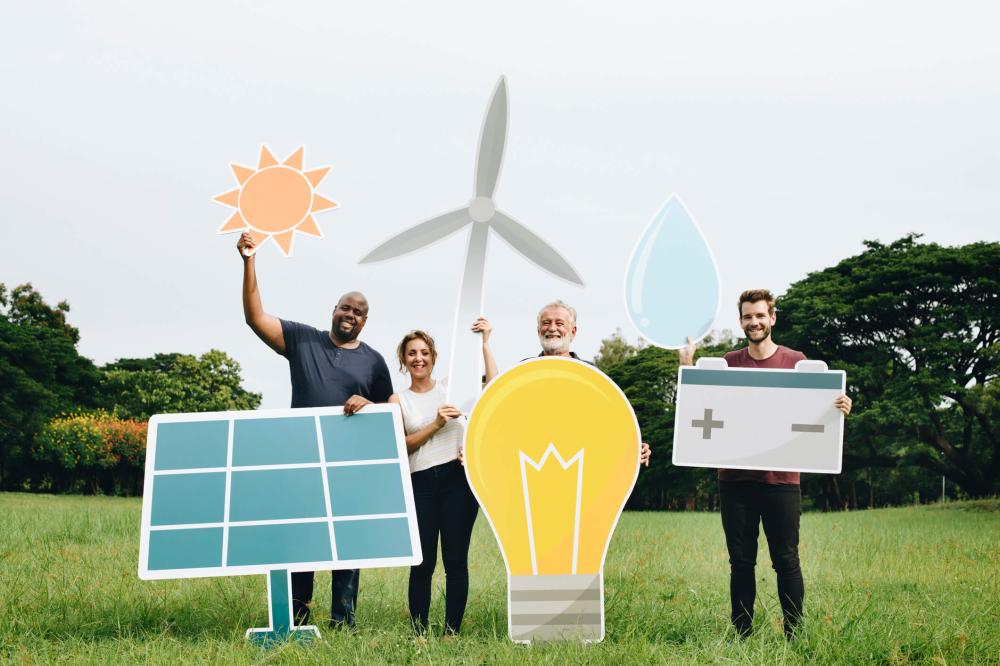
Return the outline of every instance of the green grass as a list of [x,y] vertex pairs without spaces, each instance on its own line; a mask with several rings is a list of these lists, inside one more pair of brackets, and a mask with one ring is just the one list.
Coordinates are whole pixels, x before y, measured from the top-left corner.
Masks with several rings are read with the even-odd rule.
[[[1000,663],[1000,501],[803,516],[801,553],[806,584],[806,615],[799,639],[790,644],[782,638],[774,579],[762,537],[754,637],[742,644],[728,628],[728,575],[723,536],[717,513],[631,513],[623,516],[611,546],[605,571],[607,637],[602,644],[513,645],[506,637],[506,579],[502,560],[485,519],[478,519],[472,547],[470,600],[461,638],[414,640],[406,618],[406,569],[365,570],[362,574],[358,632],[352,634],[323,629],[323,640],[308,646],[288,645],[265,653],[242,640],[245,629],[268,624],[264,576],[146,582],[136,577],[140,500],[94,497],[0,494],[0,662],[5,663],[412,663],[837,663]],[[319,575],[314,620],[323,628],[329,611],[329,576]],[[443,577],[439,564],[431,616],[441,622]]]

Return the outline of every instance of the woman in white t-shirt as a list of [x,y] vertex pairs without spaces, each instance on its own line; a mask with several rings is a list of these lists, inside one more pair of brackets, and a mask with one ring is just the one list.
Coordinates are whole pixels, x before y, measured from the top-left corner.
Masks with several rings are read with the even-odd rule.
[[[478,504],[468,484],[459,457],[464,427],[458,407],[446,403],[446,380],[436,380],[431,376],[437,356],[433,338],[425,332],[416,330],[406,334],[396,350],[401,370],[410,374],[411,386],[388,398],[401,407],[423,558],[422,564],[411,567],[408,591],[409,609],[412,623],[418,632],[425,632],[428,624],[432,577],[436,564],[439,534],[446,577],[444,630],[446,634],[458,633],[463,618],[468,595],[468,553],[473,526],[478,514]],[[497,375],[497,369],[488,343],[492,328],[486,318],[478,318],[471,330],[482,334],[482,346],[487,383]]]

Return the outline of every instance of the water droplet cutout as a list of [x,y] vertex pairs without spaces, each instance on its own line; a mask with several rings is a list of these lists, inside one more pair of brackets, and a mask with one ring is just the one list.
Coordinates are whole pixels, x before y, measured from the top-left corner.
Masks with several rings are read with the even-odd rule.
[[629,261],[625,279],[625,296],[628,315],[636,329],[651,342],[661,347],[675,349],[685,346],[687,336],[695,342],[709,333],[718,309],[720,294],[720,281],[713,255],[700,229],[678,196],[672,195],[643,231]]

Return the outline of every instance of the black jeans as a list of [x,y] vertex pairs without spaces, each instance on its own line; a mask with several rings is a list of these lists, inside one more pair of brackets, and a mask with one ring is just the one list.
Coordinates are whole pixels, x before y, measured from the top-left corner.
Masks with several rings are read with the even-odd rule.
[[731,620],[741,637],[745,637],[751,634],[755,597],[755,569],[758,546],[759,524],[763,524],[773,567],[777,575],[778,595],[784,618],[785,635],[791,637],[802,615],[804,587],[798,554],[799,531],[801,508],[801,491],[799,485],[774,485],[742,481],[732,482],[720,481],[721,515],[731,567],[730,590],[732,609]]
[[[359,584],[359,570],[332,570],[332,595],[331,622],[354,626]],[[293,611],[296,626],[308,624],[310,613],[308,605],[312,600],[314,583],[314,572],[294,572],[291,576]]]
[[423,560],[421,564],[411,567],[409,579],[408,597],[411,620],[418,632],[427,628],[431,596],[432,578],[436,565],[439,533],[446,578],[445,595],[445,631],[452,634],[459,631],[467,603],[469,582],[468,555],[472,531],[478,512],[478,504],[467,482],[463,467],[457,460],[417,472],[411,475]]

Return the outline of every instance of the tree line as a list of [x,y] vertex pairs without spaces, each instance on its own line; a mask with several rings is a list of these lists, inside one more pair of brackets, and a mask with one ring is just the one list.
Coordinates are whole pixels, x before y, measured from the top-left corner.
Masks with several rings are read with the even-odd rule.
[[[983,497],[1000,493],[1000,389],[996,380],[1000,366],[1000,243],[981,242],[958,247],[943,247],[910,235],[888,244],[867,240],[861,253],[803,278],[778,297],[774,340],[845,371],[854,406],[845,428],[843,474],[802,476],[805,505],[825,509],[862,508],[930,500],[940,495],[943,476],[953,497]],[[262,397],[243,388],[240,365],[220,350],[211,350],[200,356],[165,352],[148,358],[122,359],[99,367],[78,353],[79,331],[67,322],[68,303],[50,306],[29,283],[9,290],[0,286],[0,488],[133,494],[141,492],[146,420],[155,413],[256,409]],[[634,407],[644,438],[655,450],[650,468],[642,472],[627,507],[634,509],[714,509],[719,501],[715,471],[670,465],[678,353],[626,340],[619,331],[604,339],[594,362],[621,387]],[[697,355],[717,356],[746,344],[744,339],[725,330],[700,344]]]
[[157,354],[150,358],[122,359],[100,366],[78,353],[79,331],[66,321],[70,306],[65,300],[51,307],[29,282],[10,289],[0,282],[0,489],[99,492],[110,494],[140,494],[145,458],[146,420],[155,413],[256,409],[262,396],[243,389],[240,365],[222,351],[211,350],[199,356],[176,353]]

